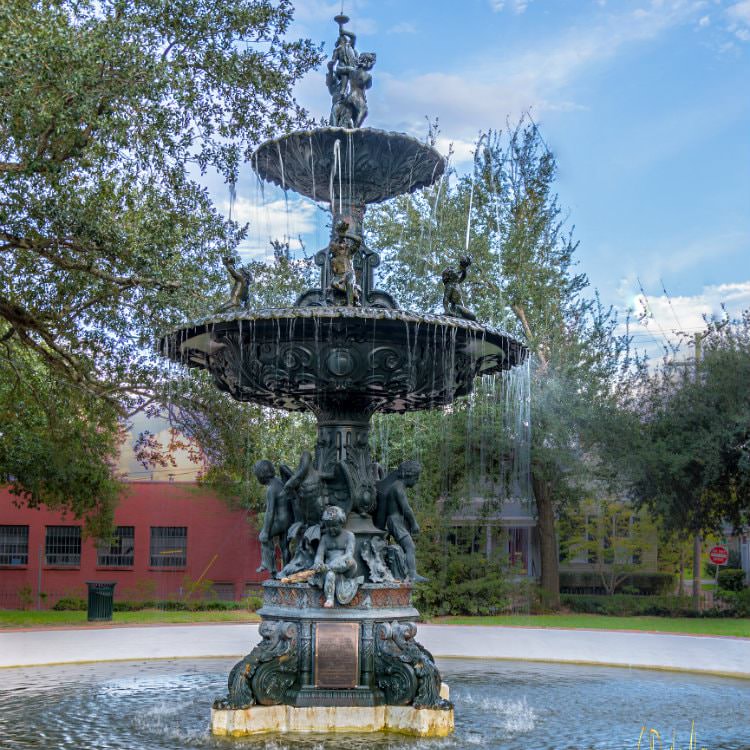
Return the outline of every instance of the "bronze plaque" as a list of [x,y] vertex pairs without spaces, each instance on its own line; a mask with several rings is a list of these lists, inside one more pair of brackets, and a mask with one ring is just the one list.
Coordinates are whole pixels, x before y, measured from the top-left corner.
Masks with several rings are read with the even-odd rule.
[[359,624],[354,622],[317,622],[315,628],[315,686],[319,688],[340,689],[353,688],[357,686],[359,678]]

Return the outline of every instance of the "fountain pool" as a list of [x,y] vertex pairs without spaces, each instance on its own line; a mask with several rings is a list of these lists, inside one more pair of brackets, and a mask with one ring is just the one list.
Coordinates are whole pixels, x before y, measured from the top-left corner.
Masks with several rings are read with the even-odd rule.
[[386,733],[375,735],[284,735],[227,739],[210,735],[207,696],[224,693],[230,659],[198,659],[4,669],[0,686],[0,749],[9,750],[28,748],[98,750],[131,748],[141,750],[179,750],[191,748],[242,748],[262,750],[352,749],[366,746],[379,749],[450,750],[474,747],[509,750],[623,750],[637,747],[642,725],[648,727],[641,747],[648,748],[648,729],[657,728],[668,748],[676,731],[675,748],[688,749],[691,724],[694,720],[699,743],[695,747],[711,750],[746,750],[750,745],[750,681],[689,674],[584,666],[500,661],[440,659],[440,670],[451,686],[451,697],[457,708],[455,734],[443,739],[418,739]]

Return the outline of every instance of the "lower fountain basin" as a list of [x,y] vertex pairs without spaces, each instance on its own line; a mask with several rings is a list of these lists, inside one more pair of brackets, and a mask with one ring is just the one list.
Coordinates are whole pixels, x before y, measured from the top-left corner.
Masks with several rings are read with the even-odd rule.
[[[139,661],[3,669],[0,690],[0,719],[2,747],[93,750],[101,748],[147,748],[151,750],[227,750],[240,747],[244,750],[314,750],[323,746],[328,750],[413,750],[428,748],[463,750],[472,747],[509,750],[536,748],[637,748],[641,727],[646,727],[641,747],[649,747],[650,729],[659,730],[665,748],[671,744],[672,730],[676,733],[675,747],[688,748],[692,720],[698,739],[694,746],[720,750],[746,750],[748,744],[747,707],[750,703],[750,681],[702,675],[633,669],[509,661],[440,659],[440,667],[456,708],[455,734],[438,741],[417,740],[388,733],[320,735],[288,734],[283,739],[260,735],[234,743],[210,733],[210,699],[225,689],[227,671],[236,657]],[[523,655],[523,630],[519,630],[519,656]]]
[[528,352],[522,344],[505,332],[456,317],[371,308],[339,307],[308,307],[235,312],[198,321],[161,338],[160,353],[187,366],[208,369],[219,387],[240,401],[249,401],[287,410],[320,412],[338,404],[344,412],[399,412],[440,407],[470,392],[476,376],[508,369],[524,361]]

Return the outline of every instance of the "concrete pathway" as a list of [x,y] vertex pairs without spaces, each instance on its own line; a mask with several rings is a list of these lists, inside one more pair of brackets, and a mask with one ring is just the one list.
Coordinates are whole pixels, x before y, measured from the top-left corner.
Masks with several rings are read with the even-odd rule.
[[[417,639],[437,657],[489,658],[581,663],[694,671],[750,678],[750,639],[615,631],[482,626],[420,625]],[[7,667],[79,662],[194,657],[242,657],[259,640],[257,624],[238,623],[139,627],[0,631],[0,667]]]

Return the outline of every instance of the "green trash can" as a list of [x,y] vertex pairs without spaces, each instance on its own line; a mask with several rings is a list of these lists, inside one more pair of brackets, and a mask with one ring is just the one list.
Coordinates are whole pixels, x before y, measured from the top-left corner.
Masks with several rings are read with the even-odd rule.
[[116,582],[95,582],[87,581],[88,591],[88,621],[111,621],[113,610],[113,598]]

